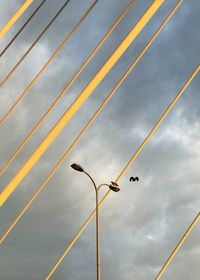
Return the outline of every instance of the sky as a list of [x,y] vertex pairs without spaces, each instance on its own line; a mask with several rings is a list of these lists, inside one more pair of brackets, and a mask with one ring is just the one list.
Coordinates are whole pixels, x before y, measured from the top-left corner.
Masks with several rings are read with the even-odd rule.
[[[95,194],[91,183],[84,174],[76,172],[69,167],[74,162],[79,163],[93,176],[97,184],[108,183],[115,180],[170,103],[199,64],[200,58],[199,1],[188,0],[184,2],[143,57],[57,171],[34,203],[5,240],[0,249],[0,280],[42,280],[46,277],[95,206]],[[200,201],[199,183],[200,179],[200,80],[198,74],[163,123],[119,182],[122,191],[110,195],[100,211],[102,279],[117,280],[153,280],[199,211]],[[1,169],[33,127],[39,120],[97,45],[128,4],[128,0],[100,0],[77,31],[28,94],[0,128],[1,145],[0,154],[0,163]],[[0,237],[4,234],[13,221],[40,186],[55,165],[122,76],[178,1],[167,0],[94,92],[56,139],[0,210]],[[0,191],[4,189],[63,114],[107,60],[151,4],[152,0],[138,0],[63,98],[51,113],[0,179]],[[59,17],[26,58],[19,68],[0,90],[0,119],[4,115],[32,80],[91,4],[91,0],[71,0]],[[52,280],[93,280],[96,276],[96,262],[95,223],[92,221],[53,275]],[[32,43],[41,31],[65,1],[61,0],[48,0],[22,33],[0,60],[0,79],[4,78]],[[193,231],[163,276],[162,280],[199,280],[200,241],[199,235],[200,223]],[[0,29],[25,1],[21,0],[0,0]],[[28,10],[0,42],[1,51],[41,1],[35,0]],[[139,176],[139,182],[129,182],[130,176]],[[102,189],[102,195],[107,191]]]

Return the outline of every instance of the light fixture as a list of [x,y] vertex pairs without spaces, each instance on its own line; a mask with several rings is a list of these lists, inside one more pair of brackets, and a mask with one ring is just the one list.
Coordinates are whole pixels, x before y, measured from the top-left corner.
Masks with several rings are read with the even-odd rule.
[[80,172],[84,172],[84,169],[78,164],[74,163],[70,166],[75,170]]
[[115,182],[111,182],[111,185],[110,183],[109,187],[112,191],[116,192],[120,191],[119,185]]

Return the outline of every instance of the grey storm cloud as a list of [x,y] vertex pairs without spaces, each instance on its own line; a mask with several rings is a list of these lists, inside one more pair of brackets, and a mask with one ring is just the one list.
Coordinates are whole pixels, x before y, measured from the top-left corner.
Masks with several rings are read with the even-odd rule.
[[[0,247],[0,280],[43,280],[94,208],[94,194],[88,179],[70,169],[71,162],[80,162],[95,178],[97,183],[108,182],[116,178],[190,75],[199,64],[200,58],[199,16],[200,2],[189,0],[184,2],[141,60],[55,174],[35,202]],[[171,252],[199,211],[200,199],[199,182],[200,152],[200,83],[198,74],[166,119],[120,182],[122,190],[119,194],[112,194],[100,211],[101,233],[102,277],[109,280],[154,279]],[[51,65],[47,69],[26,97],[7,120],[0,128],[1,144],[0,155],[2,167],[34,126],[106,33],[130,1],[100,0],[96,6]],[[65,128],[1,209],[0,213],[1,237],[17,215],[36,191],[57,162],[127,69],[144,47],[155,31],[174,6],[177,1],[166,1],[157,13],[88,100]],[[50,130],[95,74],[106,61],[147,8],[153,1],[136,1],[136,3],[58,105],[50,114],[40,128],[0,179],[0,189],[2,190],[44,138]],[[2,117],[11,105],[16,100],[91,4],[91,0],[75,0],[70,2],[54,24],[35,47],[15,73],[0,91],[0,116]],[[95,276],[95,228],[93,220],[52,277],[56,280],[93,280]],[[55,1],[49,0],[0,61],[0,75],[2,79],[15,64],[59,8],[66,1],[62,0]],[[199,280],[200,241],[199,236],[200,225],[198,225],[183,246],[163,277],[163,280]],[[0,19],[1,28],[11,16],[25,1],[11,1],[1,0]],[[27,12],[3,39],[0,46],[2,49],[34,9],[41,1],[35,0]],[[137,183],[129,183],[129,176],[138,176],[141,180]]]

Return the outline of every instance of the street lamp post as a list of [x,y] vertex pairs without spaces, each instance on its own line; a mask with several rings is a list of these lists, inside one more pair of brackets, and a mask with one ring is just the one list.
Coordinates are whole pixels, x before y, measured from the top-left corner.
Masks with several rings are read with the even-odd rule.
[[85,173],[90,179],[92,182],[95,189],[96,197],[96,244],[97,262],[97,280],[101,280],[101,272],[100,253],[100,235],[99,216],[99,199],[98,195],[99,191],[102,186],[108,186],[112,191],[117,192],[120,190],[120,189],[117,183],[115,182],[111,182],[111,184],[102,184],[97,187],[96,183],[95,182],[91,176],[79,165],[75,163],[70,166],[74,169],[74,170]]

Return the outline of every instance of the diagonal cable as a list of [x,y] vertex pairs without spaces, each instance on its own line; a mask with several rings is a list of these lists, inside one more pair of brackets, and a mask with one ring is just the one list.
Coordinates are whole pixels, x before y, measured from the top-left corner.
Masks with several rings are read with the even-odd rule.
[[162,276],[170,264],[171,262],[178,252],[183,244],[192,232],[192,231],[197,224],[200,220],[200,211],[194,220],[180,241],[168,259],[156,277],[155,280],[160,280]]
[[39,35],[34,42],[25,53],[17,63],[7,75],[0,83],[0,89],[10,77],[15,71],[18,67],[23,61],[30,52],[40,39],[46,32],[54,22],[56,19],[64,9],[70,1],[71,0],[67,0],[64,4],[58,11],[48,24],[46,26],[42,32]]
[[32,3],[35,0],[26,0],[26,2],[20,7],[16,13],[10,20],[0,31],[0,39],[5,35],[16,22],[23,14],[29,7]]
[[[115,182],[118,182],[125,174],[130,166],[135,160],[154,133],[158,128],[165,118],[169,113],[181,96],[185,90],[200,70],[200,66],[198,66],[198,67],[190,77],[184,86],[175,98],[154,127],[148,135],[142,144],[130,160],[117,178]],[[54,266],[45,279],[46,280],[50,279],[53,274],[61,263],[65,257],[79,238],[83,232],[95,215],[96,211],[96,209],[95,208],[89,217],[85,222],[67,248]],[[99,204],[99,207],[101,207],[112,191],[110,190],[109,190],[102,199]]]
[[25,22],[19,30],[10,41],[6,46],[1,52],[0,55],[0,59],[3,55],[13,43],[24,29],[31,20],[37,13],[47,0],[43,0],[35,10]]
[[77,98],[59,120],[46,137],[39,145],[22,167],[14,177],[3,190],[0,195],[0,206],[2,206],[5,202],[15,190],[21,182],[31,170],[41,157],[47,150],[56,138],[73,117],[87,100],[91,95],[96,88],[100,83],[106,76],[124,53],[137,37],[143,29],[153,16],[163,4],[165,0],[155,0],[140,19],[121,43],[103,66],[85,88]]
[[72,30],[65,38],[53,54],[48,61],[38,73],[32,81],[27,87],[21,95],[5,115],[0,121],[0,125],[2,125],[10,115],[20,102],[30,91],[33,86],[42,74],[50,64],[56,57],[58,54],[63,48],[69,40],[79,27],[84,20],[88,15],[97,3],[100,0],[95,0],[86,12],[81,18],[74,28]]
[[117,90],[125,80],[137,64],[147,51],[157,37],[164,27],[174,14],[179,7],[183,1],[184,0],[180,0],[173,10],[172,11],[166,18],[154,34],[145,47],[135,60],[133,62],[117,84],[104,101],[100,107],[86,125],[66,152],[65,153],[58,162],[39,188],[38,190],[29,201],[14,221],[0,240],[0,244],[4,243],[3,242],[15,226],[27,211],[36,199],[55,173],[60,166],[67,157],[72,150],[81,139],[84,135],[87,130],[98,116],[101,112],[105,106],[112,97]]
[[[1,126],[5,120],[9,117],[12,112],[24,97],[28,94],[30,90],[48,66],[62,49],[65,45],[69,39],[74,33],[88,14],[97,3],[100,0],[98,0],[93,3],[85,14],[74,28],[57,49],[49,60],[32,81],[21,95],[13,105],[2,119],[0,123]],[[111,28],[108,32],[104,38],[99,44],[95,50],[94,50],[90,56],[85,62],[81,68],[75,75],[76,78],[84,69],[97,52],[112,32],[114,29],[119,23],[135,2],[135,0],[132,0],[124,11],[120,17]],[[62,93],[58,98],[58,100],[62,97]],[[51,108],[55,106],[56,104],[54,103]],[[70,82],[69,81],[70,85],[72,84],[71,80]],[[65,87],[64,91],[68,90]],[[0,177],[2,175],[1,171],[0,173]],[[74,80],[75,78],[73,78],[73,82]]]
[[[30,139],[40,126],[46,118],[51,111],[53,110],[60,100],[66,93],[79,76],[98,51],[113,31],[123,18],[131,7],[132,5],[135,1],[131,1],[127,7],[121,15],[113,25],[107,33],[94,50],[82,65],[72,78],[67,84],[53,103],[39,121],[25,138],[21,145],[19,146],[15,152],[1,170],[0,173],[0,177],[4,173],[9,166],[15,159],[19,153]],[[23,95],[27,93],[31,84],[30,84],[23,94]],[[37,79],[37,75],[36,77],[35,79]],[[34,79],[33,81],[32,83],[34,83]],[[17,101],[20,102],[20,100]]]

